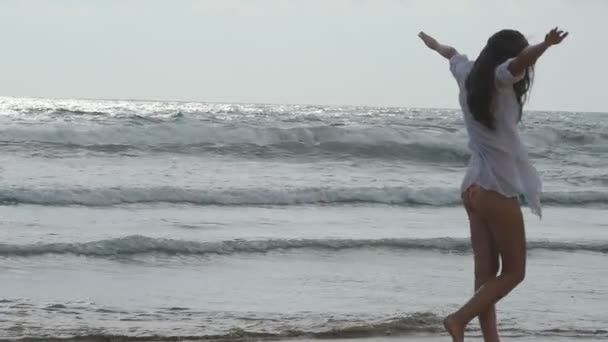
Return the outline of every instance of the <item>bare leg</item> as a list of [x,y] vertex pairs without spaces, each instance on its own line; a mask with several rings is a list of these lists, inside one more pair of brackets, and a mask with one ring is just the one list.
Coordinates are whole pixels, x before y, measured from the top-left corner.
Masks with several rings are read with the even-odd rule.
[[454,342],[464,342],[464,330],[467,324],[475,317],[492,310],[493,305],[512,290],[523,280],[525,275],[526,253],[525,231],[522,214],[517,199],[505,197],[495,192],[483,190],[476,196],[474,206],[477,214],[482,218],[490,232],[495,246],[501,257],[503,266],[500,276],[488,279],[467,303],[456,312],[445,319],[444,323],[445,327],[452,336]]
[[[474,256],[475,290],[476,291],[489,280],[495,278],[499,270],[499,256],[493,241],[491,233],[482,218],[477,215],[473,208],[466,208],[470,223],[471,241]],[[486,311],[480,313],[478,317],[483,336],[485,342],[498,342],[500,341],[497,329],[495,305],[493,305]]]

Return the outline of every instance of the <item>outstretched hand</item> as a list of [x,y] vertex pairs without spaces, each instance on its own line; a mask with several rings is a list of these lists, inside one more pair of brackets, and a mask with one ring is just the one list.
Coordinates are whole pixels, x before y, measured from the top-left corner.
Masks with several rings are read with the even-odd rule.
[[439,44],[434,38],[428,35],[424,32],[420,32],[418,35],[419,38],[424,42],[426,46],[433,50],[436,50]]
[[569,33],[562,30],[559,30],[558,27],[553,28],[550,32],[546,34],[544,42],[548,45],[555,45],[559,44],[567,37]]
[[450,59],[458,53],[455,48],[445,45],[441,44],[434,38],[430,36],[423,32],[420,32],[418,35],[420,39],[424,42],[426,46],[435,51],[445,58]]
[[546,34],[544,41],[541,43],[529,46],[522,51],[508,66],[509,71],[514,75],[520,75],[528,68],[536,64],[537,60],[546,52],[549,47],[559,44],[568,36],[568,32],[561,30],[557,27],[556,27]]

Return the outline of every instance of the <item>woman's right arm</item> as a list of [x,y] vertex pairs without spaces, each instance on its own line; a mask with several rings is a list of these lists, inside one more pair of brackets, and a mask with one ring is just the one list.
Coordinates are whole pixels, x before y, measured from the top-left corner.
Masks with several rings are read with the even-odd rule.
[[512,75],[520,75],[529,67],[535,64],[538,59],[551,46],[559,44],[568,36],[568,32],[561,31],[556,27],[547,34],[544,41],[538,44],[529,46],[522,51],[509,65],[508,68]]

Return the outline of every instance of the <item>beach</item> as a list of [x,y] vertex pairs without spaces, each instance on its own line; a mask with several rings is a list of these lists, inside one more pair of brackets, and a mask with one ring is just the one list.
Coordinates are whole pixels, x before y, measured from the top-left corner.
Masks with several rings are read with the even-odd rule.
[[[466,134],[459,110],[374,107],[99,100],[68,100],[0,97],[0,290],[0,340],[146,341],[205,340],[330,340],[371,342],[414,341],[449,341],[440,324],[443,317],[464,302],[473,292],[473,272],[466,215],[460,204],[459,189],[469,155]],[[525,112],[522,130],[532,159],[544,181],[542,221],[524,206],[529,253],[526,281],[498,305],[499,326],[506,341],[594,341],[608,338],[608,225],[608,113]],[[476,321],[467,331],[471,341],[481,341]]]

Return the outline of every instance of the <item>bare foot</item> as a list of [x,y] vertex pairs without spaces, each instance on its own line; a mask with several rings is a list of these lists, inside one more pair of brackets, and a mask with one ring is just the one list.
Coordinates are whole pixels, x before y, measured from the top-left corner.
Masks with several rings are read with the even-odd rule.
[[453,340],[453,342],[464,342],[464,326],[458,322],[456,318],[452,315],[448,315],[444,320],[443,323],[445,328],[451,336]]

